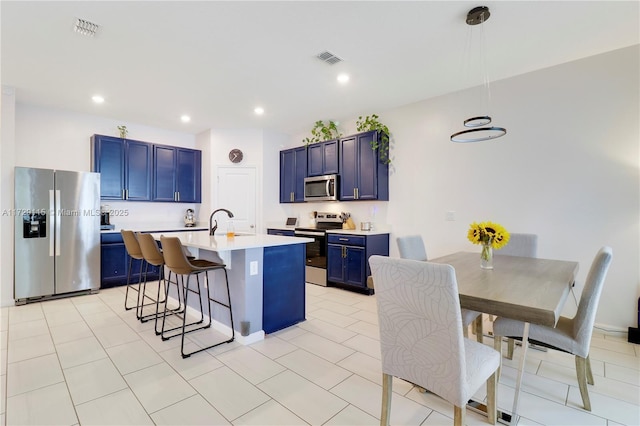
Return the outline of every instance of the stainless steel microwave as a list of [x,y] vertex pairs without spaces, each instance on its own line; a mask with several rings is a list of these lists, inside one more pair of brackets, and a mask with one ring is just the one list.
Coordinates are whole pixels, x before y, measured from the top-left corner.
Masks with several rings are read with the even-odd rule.
[[338,200],[338,175],[333,174],[331,175],[308,177],[304,179],[304,201],[325,201]]

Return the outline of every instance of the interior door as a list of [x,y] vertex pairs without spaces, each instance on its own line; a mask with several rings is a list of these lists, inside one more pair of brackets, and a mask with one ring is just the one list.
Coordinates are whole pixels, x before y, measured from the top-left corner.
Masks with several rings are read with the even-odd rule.
[[[233,221],[236,232],[249,233],[256,234],[256,171],[254,167],[218,167],[217,176],[216,201],[212,209],[225,208],[229,210],[234,214]],[[228,219],[227,215],[222,212],[217,214],[215,218],[218,222],[218,233],[225,233]]]

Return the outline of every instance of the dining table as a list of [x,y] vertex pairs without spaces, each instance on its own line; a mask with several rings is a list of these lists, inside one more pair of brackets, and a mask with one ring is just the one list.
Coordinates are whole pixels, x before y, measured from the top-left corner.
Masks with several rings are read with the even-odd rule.
[[498,418],[511,424],[516,424],[518,420],[517,411],[528,345],[529,324],[536,324],[555,327],[569,294],[579,268],[578,262],[561,260],[511,256],[494,254],[493,269],[481,269],[480,255],[476,252],[457,252],[452,254],[428,260],[432,262],[452,265],[455,270],[461,308],[513,319],[521,321],[525,324],[522,339],[522,353],[519,363],[513,404],[511,414],[499,413]]

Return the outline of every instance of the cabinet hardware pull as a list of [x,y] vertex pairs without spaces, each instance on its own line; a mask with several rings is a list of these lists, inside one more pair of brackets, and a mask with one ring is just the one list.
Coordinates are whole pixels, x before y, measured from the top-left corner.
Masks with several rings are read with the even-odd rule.
[[[61,217],[62,213],[60,213],[59,217],[56,218],[55,237],[55,256],[61,256]],[[55,204],[58,211],[61,211],[61,190],[55,190]],[[50,238],[54,238],[51,235]]]
[[[51,212],[55,212],[54,191],[55,190],[49,190],[49,211]],[[54,237],[50,235],[49,240],[49,256],[52,257],[54,256]],[[60,221],[55,221],[58,222]]]
[[349,241],[349,239],[347,238],[339,238],[340,241]]
[[122,199],[125,200],[126,200],[126,191],[124,188],[122,191]]

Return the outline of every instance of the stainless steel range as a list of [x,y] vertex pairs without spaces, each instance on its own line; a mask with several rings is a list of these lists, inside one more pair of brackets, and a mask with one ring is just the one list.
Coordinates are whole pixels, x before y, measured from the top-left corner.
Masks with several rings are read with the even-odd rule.
[[315,227],[295,227],[295,235],[302,236],[315,239],[314,241],[306,244],[306,282],[323,286],[327,285],[326,273],[327,267],[327,248],[326,231],[332,229],[342,229],[342,220],[339,213],[317,212]]

